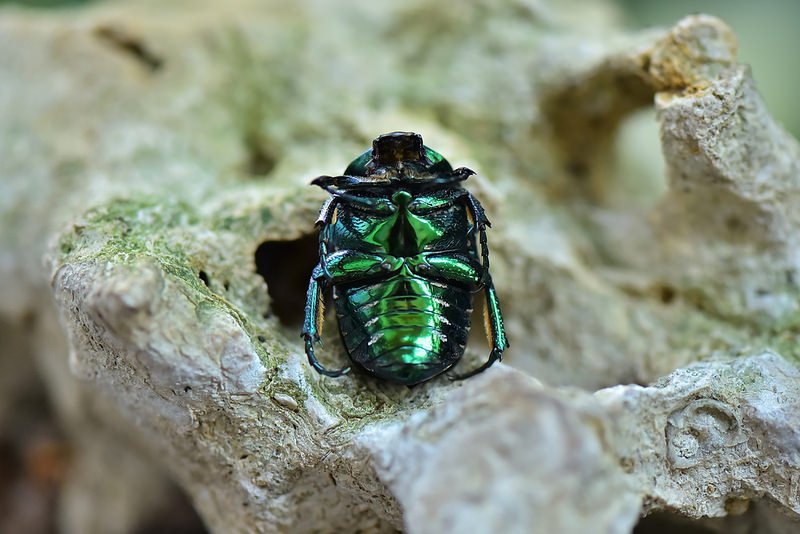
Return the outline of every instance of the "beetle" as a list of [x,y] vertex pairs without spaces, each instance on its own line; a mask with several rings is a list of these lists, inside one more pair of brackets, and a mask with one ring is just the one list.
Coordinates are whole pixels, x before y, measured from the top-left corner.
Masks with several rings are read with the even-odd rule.
[[342,176],[321,176],[310,182],[333,195],[323,206],[316,224],[319,229],[319,262],[313,270],[309,283],[302,334],[309,363],[320,374],[338,378],[351,368],[327,369],[317,359],[313,348],[320,338],[326,289],[331,286],[341,337],[351,360],[377,378],[409,386],[424,382],[450,369],[462,358],[469,333],[474,293],[482,292],[485,299],[485,328],[492,350],[483,365],[452,379],[465,379],[483,371],[500,359],[508,345],[498,298],[489,271],[489,252],[485,228],[491,226],[479,201],[460,184],[475,172],[463,167],[454,170],[443,156],[424,145],[419,133],[395,132],[376,137],[371,148],[351,162]]

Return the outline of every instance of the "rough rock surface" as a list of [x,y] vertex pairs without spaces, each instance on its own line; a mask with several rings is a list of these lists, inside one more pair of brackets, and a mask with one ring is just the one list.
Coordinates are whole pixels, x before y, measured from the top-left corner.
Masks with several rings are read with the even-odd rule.
[[[475,2],[458,10],[426,2],[235,2],[111,3],[51,12],[3,8],[0,20],[0,226],[3,330],[32,317],[30,351],[79,453],[61,508],[66,532],[129,532],[171,479],[186,491],[212,532],[406,531],[411,532],[630,532],[642,514],[653,514],[643,522],[698,520],[712,530],[796,531],[800,514],[798,326],[799,145],[768,116],[747,68],[735,62],[735,38],[721,20],[698,14],[668,29],[626,35],[607,6],[592,2]],[[297,325],[315,252],[312,224],[324,195],[306,186],[312,176],[340,171],[377,133],[416,130],[452,161],[480,172],[472,185],[492,219],[492,267],[513,347],[503,364],[461,384],[438,380],[411,389],[382,384],[356,373],[336,381],[313,374],[304,361]],[[658,134],[644,124],[631,146],[616,147],[619,132],[637,112],[654,105],[666,170],[647,158]],[[322,359],[333,362],[346,358],[329,322]],[[486,354],[477,331],[466,359],[472,365]],[[0,390],[0,416],[8,404]]]

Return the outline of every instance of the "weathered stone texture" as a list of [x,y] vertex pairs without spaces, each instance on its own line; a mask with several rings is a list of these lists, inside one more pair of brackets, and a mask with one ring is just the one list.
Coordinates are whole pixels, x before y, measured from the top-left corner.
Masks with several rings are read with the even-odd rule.
[[[0,23],[0,275],[7,282],[0,301],[3,331],[36,316],[28,348],[80,453],[62,501],[65,532],[130,532],[172,479],[186,491],[210,529],[216,532],[630,532],[641,514],[671,513],[704,521],[711,530],[758,525],[760,532],[791,532],[800,516],[798,324],[798,144],[769,117],[746,67],[735,62],[736,38],[724,23],[708,15],[689,16],[670,29],[626,34],[609,7],[596,2],[474,2],[459,9],[415,0],[373,3],[308,1],[298,2],[103,3],[72,10],[44,12],[3,7]],[[315,252],[313,223],[324,195],[306,185],[317,174],[338,172],[378,134],[390,130],[415,130],[453,162],[479,171],[471,185],[491,217],[492,266],[512,345],[505,363],[461,384],[439,379],[411,389],[378,383],[356,372],[337,381],[318,376],[306,366],[297,321]],[[655,110],[667,176],[647,158],[658,134],[645,124],[629,145],[615,150],[618,132],[638,110]],[[331,362],[346,358],[330,321],[321,358]],[[478,321],[466,360],[473,364],[486,356]],[[0,380],[0,422],[13,395]]]

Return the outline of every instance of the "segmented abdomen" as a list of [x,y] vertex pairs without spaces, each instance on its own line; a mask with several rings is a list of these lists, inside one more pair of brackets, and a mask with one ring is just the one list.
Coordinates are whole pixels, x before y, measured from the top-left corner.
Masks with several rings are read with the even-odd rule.
[[401,273],[391,278],[367,284],[334,287],[334,299],[343,340],[351,358],[377,376],[385,379],[410,385],[427,380],[452,366],[462,357],[467,340],[472,308],[472,294],[466,290],[409,274]]

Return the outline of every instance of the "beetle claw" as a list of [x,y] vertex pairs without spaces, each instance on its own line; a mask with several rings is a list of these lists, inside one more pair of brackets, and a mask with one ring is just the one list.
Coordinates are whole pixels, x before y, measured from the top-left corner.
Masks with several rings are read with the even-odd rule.
[[332,370],[326,368],[318,363],[313,366],[316,371],[325,376],[336,378],[348,374],[351,369],[352,368],[348,366],[343,368]]
[[472,370],[462,374],[449,374],[445,376],[451,381],[460,381],[474,376],[484,371],[490,367],[496,362],[502,360],[502,351],[494,347],[491,352],[488,360],[478,367]]
[[313,346],[315,340],[319,343],[319,335],[312,337],[304,334],[305,340],[305,351],[310,365],[320,374],[330,377],[339,377],[348,373],[351,369],[349,366],[338,369],[328,369],[319,362],[314,354]]

